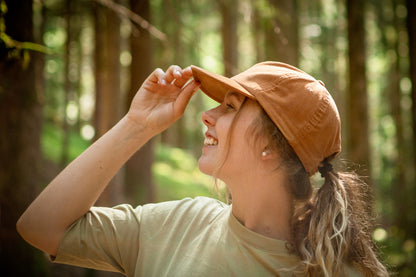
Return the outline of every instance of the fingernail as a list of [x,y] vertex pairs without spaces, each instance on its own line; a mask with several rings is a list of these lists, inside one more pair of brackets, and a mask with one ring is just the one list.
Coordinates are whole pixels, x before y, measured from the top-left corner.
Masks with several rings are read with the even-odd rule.
[[163,85],[166,85],[166,81],[163,79],[159,79],[158,82],[159,83]]
[[174,73],[174,75],[176,75],[180,77],[182,77],[182,74],[177,70],[175,70]]

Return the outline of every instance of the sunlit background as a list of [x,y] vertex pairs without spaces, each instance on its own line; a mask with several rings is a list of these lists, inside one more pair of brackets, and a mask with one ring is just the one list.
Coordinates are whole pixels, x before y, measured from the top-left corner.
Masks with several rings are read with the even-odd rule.
[[[356,32],[348,33],[349,22],[347,4],[354,1],[318,0],[279,1],[267,0],[204,0],[106,1],[34,0],[33,5],[34,43],[45,47],[28,52],[36,64],[34,87],[41,111],[40,152],[34,162],[41,166],[42,175],[33,187],[37,193],[68,163],[76,157],[126,113],[132,92],[138,89],[142,80],[156,67],[165,69],[173,63],[184,67],[194,64],[220,74],[232,75],[246,69],[257,62],[271,59],[292,63],[323,81],[337,102],[343,122],[344,151],[341,157],[352,168],[367,176],[374,190],[374,212],[376,224],[373,233],[374,240],[381,250],[382,258],[398,276],[416,276],[416,206],[413,199],[416,194],[415,135],[412,119],[412,84],[410,72],[412,61],[409,48],[410,24],[414,24],[416,15],[408,10],[413,0],[376,0],[358,1],[363,21],[364,45],[361,49],[365,70],[360,79],[351,80],[349,43]],[[164,201],[202,195],[224,199],[224,188],[220,183],[218,192],[213,179],[198,172],[197,161],[202,147],[204,128],[200,118],[203,111],[217,104],[199,92],[192,99],[183,118],[168,130],[154,138],[138,160],[134,157],[110,184],[115,188],[100,204],[109,206],[126,201],[134,205],[157,201]],[[357,97],[366,96],[368,103],[361,108],[364,115],[362,121],[368,122],[368,139],[363,141],[368,147],[358,151],[350,144],[350,139],[360,135],[352,132],[348,124],[360,124],[362,120],[355,120],[348,107],[349,98],[354,92]],[[102,276],[97,272],[76,270],[64,267],[52,266],[42,257],[31,260],[40,276],[57,276],[64,271],[73,276]],[[1,0],[1,47],[11,42],[3,36],[11,26],[3,19],[7,12],[14,13],[16,9],[6,9],[7,1]],[[8,202],[15,198],[3,192],[1,213],[7,213]],[[366,90],[351,92],[351,83],[363,83]],[[367,160],[362,160],[353,154],[357,151],[365,152]],[[8,67],[2,65],[0,74],[8,73]],[[106,62],[115,59],[116,66],[109,66]],[[115,85],[114,91],[101,92]],[[9,131],[1,128],[2,134]],[[21,208],[28,204],[28,198]]]

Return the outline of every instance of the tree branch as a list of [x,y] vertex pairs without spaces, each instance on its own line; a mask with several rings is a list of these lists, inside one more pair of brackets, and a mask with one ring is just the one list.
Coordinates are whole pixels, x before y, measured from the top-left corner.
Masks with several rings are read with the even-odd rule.
[[164,42],[168,41],[167,40],[167,36],[164,33],[160,31],[146,20],[137,14],[122,5],[116,3],[111,0],[94,0],[97,2],[109,8],[119,14],[130,19],[132,21],[136,23],[141,27],[146,30],[155,37]]

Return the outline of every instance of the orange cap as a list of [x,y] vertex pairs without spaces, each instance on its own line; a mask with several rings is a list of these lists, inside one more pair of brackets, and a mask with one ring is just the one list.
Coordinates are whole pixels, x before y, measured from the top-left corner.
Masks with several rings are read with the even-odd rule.
[[307,172],[312,176],[318,169],[318,165],[326,158],[338,154],[341,150],[341,126],[339,113],[333,99],[322,82],[315,79],[308,74],[293,66],[278,62],[264,62],[255,65],[243,72],[231,78],[224,77],[195,66],[191,66],[194,78],[201,83],[201,90],[216,101],[222,102],[227,92],[232,91],[240,93],[249,98],[258,102],[283,134],[298,156]]

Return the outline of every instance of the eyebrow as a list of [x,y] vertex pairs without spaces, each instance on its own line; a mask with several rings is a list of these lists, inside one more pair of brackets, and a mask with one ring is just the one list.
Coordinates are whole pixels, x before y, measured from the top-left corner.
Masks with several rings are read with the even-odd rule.
[[224,100],[227,98],[234,98],[235,100],[242,101],[242,100],[244,97],[244,96],[237,92],[233,91],[228,91],[230,92],[227,92],[224,98]]

